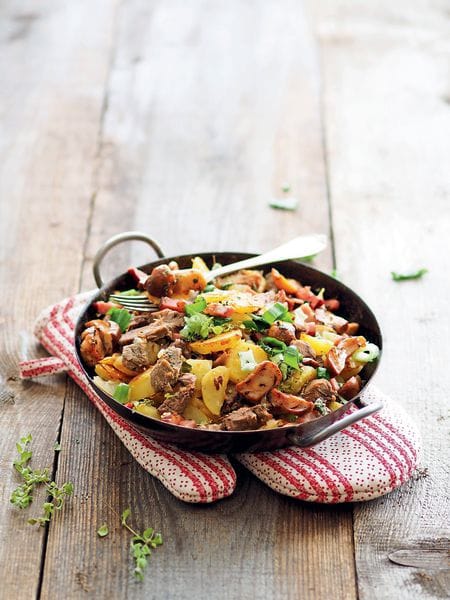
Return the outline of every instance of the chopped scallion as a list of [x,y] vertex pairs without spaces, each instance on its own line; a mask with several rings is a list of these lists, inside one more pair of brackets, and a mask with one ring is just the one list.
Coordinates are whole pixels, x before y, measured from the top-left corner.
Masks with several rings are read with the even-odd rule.
[[253,353],[251,349],[246,351],[238,352],[242,372],[243,371],[252,371],[256,368],[257,364]]
[[325,379],[329,380],[330,379],[330,375],[328,371],[325,367],[318,367],[317,370],[317,378],[320,379]]
[[115,389],[113,396],[114,399],[123,404],[127,402],[128,400],[129,389],[129,385],[121,382],[122,383],[119,383]]
[[395,272],[391,272],[392,279],[395,281],[400,281],[413,280],[421,278],[424,274],[428,272],[428,269],[424,268],[422,268],[415,272],[407,274],[402,274]]

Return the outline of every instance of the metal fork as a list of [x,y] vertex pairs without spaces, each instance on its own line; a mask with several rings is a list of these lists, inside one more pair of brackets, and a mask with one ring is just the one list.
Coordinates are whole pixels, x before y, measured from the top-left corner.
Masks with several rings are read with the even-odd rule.
[[[204,273],[205,278],[208,283],[218,277],[232,273],[241,269],[247,269],[273,262],[282,261],[292,259],[297,259],[314,255],[324,250],[327,244],[327,237],[322,234],[315,234],[306,236],[299,236],[282,245],[263,254],[223,266]],[[120,294],[111,294],[110,300],[132,311],[147,312],[152,312],[158,310],[158,306],[150,302],[146,295],[132,296],[124,296]]]

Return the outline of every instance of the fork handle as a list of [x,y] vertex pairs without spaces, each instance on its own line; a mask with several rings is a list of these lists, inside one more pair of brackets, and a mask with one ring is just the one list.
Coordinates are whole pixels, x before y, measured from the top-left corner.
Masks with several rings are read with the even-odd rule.
[[327,246],[327,237],[323,234],[312,234],[314,235],[299,236],[278,247],[260,255],[246,259],[212,270],[205,274],[206,280],[210,281],[216,278],[236,271],[242,269],[246,269],[263,265],[268,263],[300,258],[310,256],[322,251]]
[[100,273],[100,267],[103,259],[108,252],[114,247],[122,242],[131,240],[138,241],[143,241],[150,245],[159,258],[163,258],[165,255],[158,242],[149,236],[141,232],[135,231],[128,231],[115,235],[110,238],[100,247],[95,256],[93,262],[93,272],[94,278],[98,287],[101,288],[104,283]]

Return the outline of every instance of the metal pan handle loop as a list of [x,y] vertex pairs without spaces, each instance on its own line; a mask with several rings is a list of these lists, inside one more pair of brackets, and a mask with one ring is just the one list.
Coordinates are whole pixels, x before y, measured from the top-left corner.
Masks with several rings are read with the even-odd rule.
[[302,436],[294,432],[288,436],[291,443],[294,445],[301,447],[308,447],[319,443],[338,432],[358,421],[378,411],[383,407],[383,402],[376,400],[366,404],[361,399],[355,400],[363,407],[345,416],[339,420],[318,431]]
[[110,238],[100,247],[95,256],[93,262],[93,273],[96,283],[100,289],[103,285],[103,281],[100,272],[100,267],[103,259],[110,250],[117,245],[125,241],[143,241],[150,245],[159,258],[163,258],[165,255],[158,242],[157,242],[152,238],[144,233],[136,231],[128,231],[115,235]]

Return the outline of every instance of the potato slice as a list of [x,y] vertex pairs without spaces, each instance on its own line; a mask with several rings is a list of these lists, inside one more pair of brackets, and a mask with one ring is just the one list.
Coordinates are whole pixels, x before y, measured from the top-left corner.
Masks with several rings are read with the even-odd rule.
[[150,378],[153,367],[151,367],[132,379],[129,383],[129,391],[128,400],[133,401],[152,397],[157,393],[152,384]]
[[130,377],[121,371],[117,370],[112,364],[97,363],[95,367],[95,373],[103,379],[107,381],[114,381],[127,383],[130,381]]
[[135,412],[137,412],[156,419],[160,420],[161,418],[160,414],[156,407],[149,405],[145,404],[141,404],[136,407],[135,408]]
[[192,268],[199,271],[203,273],[207,273],[210,270],[202,258],[198,256],[196,256],[192,261]]
[[235,383],[243,380],[249,375],[249,371],[242,370],[239,353],[251,350],[253,354],[256,363],[262,362],[268,359],[266,352],[262,348],[251,342],[247,342],[241,339],[231,350],[225,363],[225,366],[230,370],[230,380]]
[[291,373],[290,377],[281,383],[279,387],[280,391],[291,394],[299,394],[302,388],[308,383],[317,377],[317,369],[310,366],[302,365],[298,371],[296,370]]
[[233,347],[238,343],[242,336],[241,330],[237,329],[232,330],[202,341],[198,341],[190,343],[190,348],[195,352],[204,355],[229,349]]
[[186,361],[192,368],[191,373],[196,377],[195,388],[197,392],[201,392],[201,383],[202,379],[206,373],[212,369],[212,365],[213,361],[206,359],[189,359]]
[[213,415],[219,415],[225,398],[226,389],[229,379],[229,369],[224,366],[218,366],[205,374],[202,380],[202,394],[204,403]]
[[184,418],[192,420],[197,424],[206,424],[210,422],[210,420],[206,414],[206,413],[201,410],[198,406],[192,403],[188,403],[183,413]]

